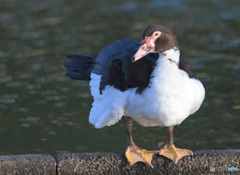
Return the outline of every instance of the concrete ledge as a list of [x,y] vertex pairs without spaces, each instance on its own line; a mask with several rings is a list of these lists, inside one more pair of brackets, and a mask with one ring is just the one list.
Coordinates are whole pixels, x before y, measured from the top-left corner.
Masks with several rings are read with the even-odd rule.
[[140,162],[133,165],[134,166],[129,166],[123,153],[86,153],[82,154],[74,153],[59,154],[55,156],[58,165],[57,170],[59,175],[70,174],[127,174],[131,175],[138,174],[156,174],[160,175],[173,174],[225,174],[232,173],[224,168],[234,167],[238,169],[238,173],[240,174],[240,150],[222,150],[224,151],[214,150],[211,151],[207,150],[201,151],[195,151],[193,156],[189,156],[182,159],[176,165],[171,161],[164,157],[158,155],[154,155],[152,163],[155,169],[149,167],[143,163]]
[[[154,167],[154,170],[143,163],[139,162],[130,167],[123,153],[67,153],[59,154],[53,157],[46,154],[24,155],[18,155],[0,156],[0,175],[6,175],[4,174],[13,175],[51,175],[86,174],[127,174],[131,175],[138,174],[160,174],[158,175],[168,174],[240,174],[240,150],[204,150],[200,151],[195,151],[193,156],[186,157],[180,160],[177,165],[164,157],[158,155],[154,155],[152,163]],[[234,169],[227,169],[232,167]]]
[[0,175],[44,175],[56,175],[56,163],[55,158],[51,156],[46,154],[31,154],[27,155],[12,155],[0,156]]

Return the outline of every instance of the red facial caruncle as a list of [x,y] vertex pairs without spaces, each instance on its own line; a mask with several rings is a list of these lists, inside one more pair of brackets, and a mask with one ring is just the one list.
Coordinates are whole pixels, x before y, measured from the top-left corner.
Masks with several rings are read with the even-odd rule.
[[146,36],[144,40],[141,41],[140,46],[138,50],[133,57],[132,60],[134,62],[140,59],[149,53],[154,52],[155,52],[155,43],[156,39],[160,37],[161,36],[161,32],[159,31],[155,31],[152,35],[148,37]]

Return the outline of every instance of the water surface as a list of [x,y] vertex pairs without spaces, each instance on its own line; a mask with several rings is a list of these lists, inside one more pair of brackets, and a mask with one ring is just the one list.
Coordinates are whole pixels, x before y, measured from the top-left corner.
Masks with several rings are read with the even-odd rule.
[[[84,152],[113,151],[117,152],[125,150],[126,142],[125,130],[122,121],[111,127],[107,127],[99,130],[87,123],[92,100],[87,82],[71,80],[64,76],[65,70],[61,63],[68,60],[62,55],[66,53],[96,54],[105,46],[118,39],[125,38],[131,38],[139,41],[146,26],[150,24],[162,24],[171,27],[178,37],[182,56],[190,62],[193,66],[196,77],[202,81],[206,89],[206,98],[200,110],[195,114],[186,119],[180,126],[176,126],[174,133],[176,146],[195,150],[204,149],[230,149],[239,148],[240,142],[240,60],[239,56],[240,34],[240,19],[239,2],[231,0],[210,0],[206,1],[172,0],[165,2],[161,2],[154,0],[147,1],[107,0],[102,1],[94,0],[85,1],[81,0],[25,0],[21,1],[13,0],[9,1],[3,0],[0,4],[0,154],[13,154],[44,153],[55,154],[63,152]],[[134,122],[133,134],[135,141],[139,146],[148,149],[157,149],[157,143],[163,140],[165,135],[165,129],[161,127],[145,128]]]

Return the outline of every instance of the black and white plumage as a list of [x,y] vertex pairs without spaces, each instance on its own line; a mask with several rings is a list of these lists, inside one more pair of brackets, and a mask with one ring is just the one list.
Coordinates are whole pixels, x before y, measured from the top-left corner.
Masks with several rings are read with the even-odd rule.
[[[144,96],[143,91],[147,88],[152,87],[149,83],[153,75],[153,69],[155,68],[158,54],[147,55],[137,62],[131,62],[132,56],[136,53],[139,43],[130,39],[117,40],[112,44],[104,48],[97,57],[72,54],[65,55],[73,61],[64,63],[65,67],[67,67],[68,71],[66,75],[74,79],[81,80],[90,80],[91,75],[90,88],[91,86],[91,92],[94,98],[93,107],[88,121],[98,129],[107,125],[109,126],[116,123],[124,115],[126,111],[124,110],[128,104],[130,95],[136,94],[138,96]],[[182,74],[185,70],[187,77],[193,77],[190,64],[181,59],[180,65],[185,65],[179,70],[183,69]],[[171,64],[179,64],[171,61],[167,60]],[[167,75],[165,79],[170,79]],[[157,94],[152,94],[153,96],[157,96]],[[158,83],[161,87],[161,82]],[[146,125],[143,122],[142,125]],[[92,68],[92,72],[90,72]],[[134,119],[134,117],[130,116]]]
[[141,43],[131,39],[126,39],[118,40],[103,49],[96,57],[90,56],[71,54],[65,55],[72,60],[63,64],[67,69],[66,75],[73,79],[84,80],[90,80],[91,93],[94,99],[89,118],[89,122],[97,128],[113,125],[120,120],[123,116],[127,116],[145,127],[152,126],[164,126],[168,127],[180,124],[185,119],[190,115],[196,112],[200,107],[205,95],[205,91],[203,86],[199,80],[195,79],[190,64],[180,57],[179,46],[176,37],[169,28],[159,25],[151,25],[144,31]]

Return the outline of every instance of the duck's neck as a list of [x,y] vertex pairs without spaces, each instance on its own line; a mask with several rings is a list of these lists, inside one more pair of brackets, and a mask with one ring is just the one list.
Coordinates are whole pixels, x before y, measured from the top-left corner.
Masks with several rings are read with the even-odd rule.
[[168,50],[162,53],[159,53],[159,58],[157,62],[161,64],[173,65],[177,65],[178,66],[179,64],[180,52],[178,48],[176,47],[173,48]]
[[[161,93],[163,87],[170,86],[169,83],[171,84],[171,80],[172,82],[177,76],[179,72],[178,70],[179,68],[178,63],[179,65],[179,60],[180,54],[179,50],[177,48],[173,48],[161,53],[159,53],[159,57],[157,61],[156,60],[156,65],[153,72],[152,73],[149,85],[149,89],[157,94],[157,93]],[[158,85],[161,84],[161,86]]]
[[168,50],[162,53],[159,53],[159,57],[156,63],[156,68],[155,66],[154,70],[152,74],[152,77],[151,82],[154,83],[152,82],[158,83],[160,79],[161,80],[167,80],[170,76],[174,76],[176,72],[179,68],[179,63],[180,51],[176,48],[175,47],[173,48]]

